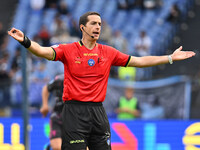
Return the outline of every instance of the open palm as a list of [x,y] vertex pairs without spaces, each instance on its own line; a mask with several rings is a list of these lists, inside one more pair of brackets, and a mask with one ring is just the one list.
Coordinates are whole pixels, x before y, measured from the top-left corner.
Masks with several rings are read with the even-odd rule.
[[172,55],[171,55],[173,60],[175,61],[182,60],[189,58],[195,55],[196,54],[192,51],[182,51],[182,46],[179,47],[179,48],[174,51]]

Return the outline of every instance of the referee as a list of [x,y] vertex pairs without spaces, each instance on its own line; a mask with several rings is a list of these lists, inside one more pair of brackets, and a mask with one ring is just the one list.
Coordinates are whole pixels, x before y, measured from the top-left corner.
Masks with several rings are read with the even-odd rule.
[[175,61],[183,60],[191,57],[195,55],[195,53],[191,51],[181,51],[182,47],[180,47],[170,55],[158,56],[150,56],[138,57],[126,55],[111,47],[97,43],[101,30],[101,18],[99,13],[95,12],[87,12],[80,17],[79,24],[80,29],[82,32],[82,38],[80,41],[69,44],[65,44],[55,45],[51,47],[42,47],[37,43],[28,39],[23,32],[17,29],[13,28],[7,33],[21,43],[26,48],[35,55],[41,57],[54,61],[61,61],[64,65],[64,85],[63,96],[64,106],[62,112],[63,129],[62,142],[62,150],[85,150],[88,145],[89,150],[111,150],[111,143],[110,138],[111,138],[109,122],[105,111],[102,105],[106,95],[107,83],[111,66],[147,67],[152,66],[169,63],[171,64]]

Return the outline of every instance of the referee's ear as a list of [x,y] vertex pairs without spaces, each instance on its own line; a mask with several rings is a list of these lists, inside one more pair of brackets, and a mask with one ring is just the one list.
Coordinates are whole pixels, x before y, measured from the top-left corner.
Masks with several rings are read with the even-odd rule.
[[83,26],[85,25],[81,24],[80,27],[80,31],[83,32],[82,30],[84,30],[84,27]]

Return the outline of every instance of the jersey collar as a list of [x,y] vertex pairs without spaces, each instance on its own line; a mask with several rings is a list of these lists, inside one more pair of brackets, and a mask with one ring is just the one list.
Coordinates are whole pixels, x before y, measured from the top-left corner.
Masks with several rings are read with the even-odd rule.
[[[85,45],[83,44],[82,40],[78,41],[78,42],[81,47]],[[97,44],[97,42],[95,45],[96,48]]]
[[78,40],[79,45],[82,46],[83,46],[83,43],[81,39],[79,42]]

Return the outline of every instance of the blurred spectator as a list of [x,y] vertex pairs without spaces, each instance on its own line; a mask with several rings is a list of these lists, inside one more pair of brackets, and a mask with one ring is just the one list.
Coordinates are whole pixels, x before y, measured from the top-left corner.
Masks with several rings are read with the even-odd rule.
[[111,39],[111,45],[118,50],[122,52],[127,54],[127,40],[122,36],[121,31],[117,30],[118,31],[115,31]]
[[3,24],[0,22],[0,59],[2,59],[5,55],[8,59],[9,57],[9,56],[7,48],[8,40],[8,36],[5,31],[4,28]]
[[99,40],[100,43],[108,43],[106,44],[110,43],[110,41],[112,38],[112,29],[108,23],[107,24],[106,20],[102,20],[102,25],[101,32]]
[[[22,68],[22,61],[21,52],[21,48],[19,45],[15,51],[15,53],[12,59],[11,64],[11,68],[10,72],[11,76],[12,77],[16,76],[14,75],[18,70]],[[25,69],[27,69],[27,73],[30,74],[31,74],[31,73],[33,69],[33,61],[31,57],[30,52],[28,52],[26,58],[26,62],[27,64],[25,65],[29,66]]]
[[[134,67],[120,67],[114,68],[115,67],[111,68],[113,73],[115,72],[117,73],[120,80],[128,80],[132,81],[135,80],[136,70]],[[112,39],[111,41],[111,45],[118,50],[122,52],[127,54],[127,40],[124,38],[119,30],[115,31],[111,39]],[[114,71],[113,69],[117,69],[117,71]]]
[[120,80],[130,81],[134,81],[136,76],[136,68],[132,67],[118,67],[118,75]]
[[[20,45],[15,51],[15,53],[12,59],[11,64],[10,76],[12,79],[13,84],[16,83],[21,83],[22,81],[22,76],[21,72],[22,64],[21,49]],[[28,67],[26,68],[27,72],[27,74],[31,74],[31,73],[33,69],[33,62],[31,57],[30,52],[28,52],[26,58],[26,64]]]
[[58,12],[62,15],[68,15],[70,13],[69,10],[68,6],[65,0],[61,0],[58,5]]
[[54,62],[52,61],[47,61],[46,66],[47,71],[48,69],[48,74],[50,78],[52,78],[59,74],[63,74],[64,72],[64,68],[63,64],[59,61]]
[[160,8],[162,4],[162,1],[160,0],[144,0],[143,4],[144,2],[144,7],[147,9],[153,9]]
[[[135,78],[135,68],[133,67],[111,67],[110,75],[113,77],[119,77],[119,79],[124,80],[134,80]],[[111,38],[110,43],[113,47],[120,51],[124,53],[127,53],[127,40],[124,38],[119,30],[118,30],[116,31],[115,31]]]
[[7,35],[3,29],[3,25],[0,21],[0,49],[3,43],[4,43],[5,37]]
[[117,5],[118,9],[122,9],[129,10],[135,8],[143,9],[144,8],[143,5],[143,1],[145,0],[118,0],[117,3]]
[[140,10],[149,9],[154,9],[158,8],[162,5],[162,1],[160,0],[118,0],[117,3],[118,9],[124,9],[128,10],[133,9],[142,9]]
[[41,46],[42,44],[42,40],[39,35],[40,34],[36,34],[33,36],[33,40],[40,44]]
[[133,8],[134,4],[134,1],[132,0],[117,0],[117,3],[118,9],[124,9],[128,10]]
[[33,56],[29,54],[29,58],[30,57],[32,61],[32,65],[31,63],[32,67],[31,74],[36,70],[37,70],[39,65],[42,63],[46,63],[47,60],[44,59],[40,57]]
[[[110,43],[108,43],[118,50],[124,53],[127,53],[127,40],[122,36],[121,31],[117,30],[118,31],[115,31],[110,40]],[[132,79],[133,78],[132,74],[134,69],[133,67],[128,68],[130,67],[125,68],[127,67],[118,67],[112,66],[110,72],[111,77],[118,78],[118,77],[122,80],[128,79]]]
[[179,13],[181,13],[177,5],[175,4],[173,4],[170,9],[170,12],[166,20],[172,23],[177,24],[175,23],[180,23],[181,18],[181,14]]
[[46,63],[41,61],[40,61],[31,76],[31,80],[29,90],[29,98],[30,104],[32,107],[36,107],[38,110],[40,106],[42,101],[41,92],[44,85],[48,82],[49,82],[50,79],[49,74],[46,68]]
[[51,26],[51,30],[52,34],[51,43],[65,43],[69,41],[70,39],[70,37],[67,25],[61,18],[60,14],[57,14],[55,17],[53,22]]
[[45,8],[49,9],[48,8],[56,9],[57,7],[57,3],[58,5],[59,0],[46,0],[45,3]]
[[44,25],[43,24],[38,34],[41,40],[41,45],[46,46],[50,46],[50,37],[51,39],[50,34],[46,26]]
[[168,22],[172,23],[176,25],[178,25],[179,22],[180,24],[181,18],[181,12],[177,5],[178,4],[173,4],[170,9],[170,11],[167,17],[165,18],[159,18],[155,21],[157,21],[157,24],[161,25],[165,22],[167,21]]
[[[151,55],[150,49],[152,44],[152,40],[151,39],[146,33],[143,29],[140,33],[139,37],[136,38],[134,42],[135,52],[135,54],[134,55],[139,57]],[[146,80],[151,78],[152,74],[152,68],[150,67],[146,68],[137,68],[136,80]]]
[[13,68],[10,72],[12,80],[11,89],[10,89],[12,104],[12,106],[16,106],[20,107],[21,106],[22,98],[22,70],[19,68]]
[[36,68],[32,74],[32,78],[31,76],[32,80],[32,82],[40,82],[47,83],[48,82],[50,78],[49,77],[48,71],[46,69],[46,63],[44,62],[39,62],[39,63]]
[[134,8],[138,8],[139,9],[144,10],[144,0],[135,0],[134,4]]
[[129,87],[125,88],[125,96],[121,96],[119,102],[118,108],[116,110],[117,115],[118,113],[117,118],[120,119],[134,119],[138,117],[140,117],[140,109],[138,101],[136,97],[134,97],[134,89]]
[[[22,62],[21,51],[21,47],[17,47],[16,51],[15,49],[15,54],[11,62],[11,69],[9,73],[10,75],[12,84],[10,89],[12,104],[13,106],[17,106],[19,107],[21,106],[22,98],[22,79],[23,81],[22,72]],[[26,61],[26,65],[27,65],[26,69],[27,73],[27,77],[30,75],[33,69],[33,65],[32,62],[33,62],[31,58],[30,52],[27,52]],[[27,78],[29,84],[30,82],[30,78]]]
[[14,57],[12,58],[11,67],[11,71],[12,69],[15,73],[17,69],[18,71],[18,68],[22,67],[21,66],[21,62],[22,64],[21,60],[22,62],[21,57],[20,47],[17,47],[17,49],[15,51]]
[[[9,55],[7,49],[4,49],[3,47],[0,47],[0,63],[2,65],[2,63],[5,61],[5,59],[8,59]],[[7,64],[5,64],[7,66]],[[7,61],[7,60],[6,60]]]
[[161,105],[158,97],[156,97],[150,102],[148,102],[141,104],[141,108],[142,112],[141,117],[143,119],[163,119],[165,116],[164,109]]
[[45,0],[30,0],[30,5],[33,11],[35,12],[39,12],[44,8],[45,4]]
[[76,21],[76,19],[75,21],[73,17],[72,16],[69,22],[69,26],[70,30],[69,28],[70,36],[74,37],[81,38],[81,34],[80,29]]
[[110,77],[113,78],[118,78],[118,66],[112,66],[110,70]]
[[9,54],[7,52],[1,51],[0,52],[1,56],[0,54],[0,73],[2,77],[7,76],[6,74],[8,74],[8,64]]
[[10,87],[11,81],[8,70],[8,64],[9,54],[5,52],[0,52],[1,53],[0,60],[0,100],[1,104],[0,107],[2,107],[9,106],[10,104]]
[[152,43],[151,38],[147,35],[145,31],[142,30],[140,33],[140,36],[136,38],[134,42],[135,52],[136,54],[135,55],[140,57],[142,56],[146,56],[150,55],[150,50]]

